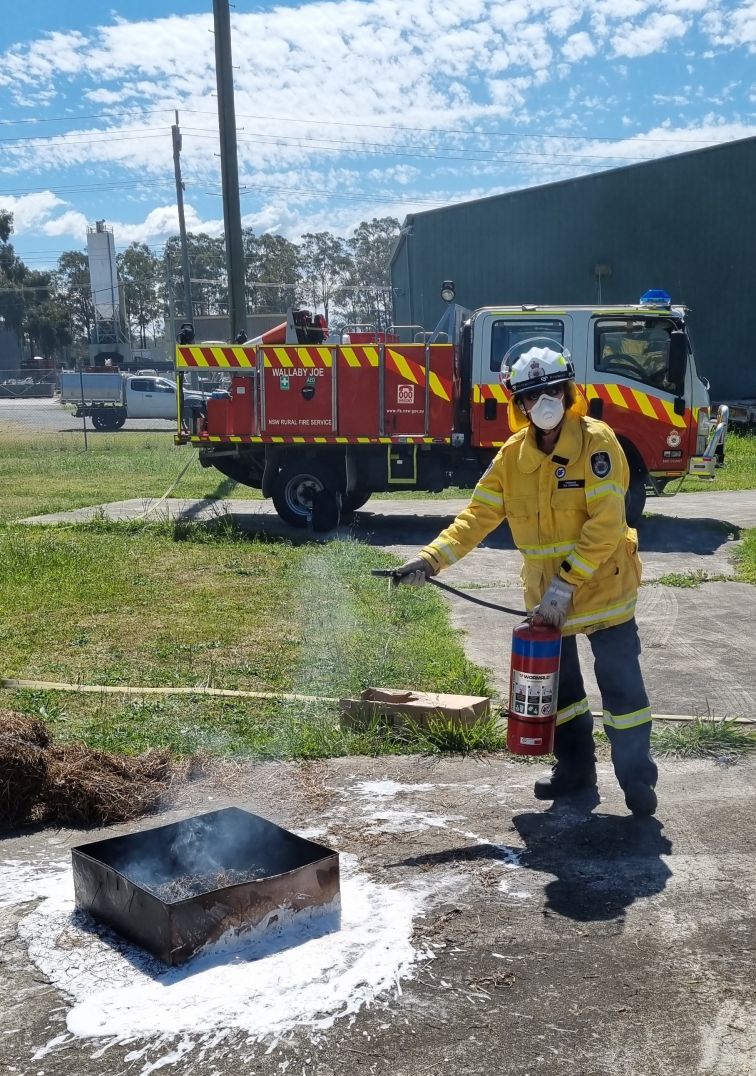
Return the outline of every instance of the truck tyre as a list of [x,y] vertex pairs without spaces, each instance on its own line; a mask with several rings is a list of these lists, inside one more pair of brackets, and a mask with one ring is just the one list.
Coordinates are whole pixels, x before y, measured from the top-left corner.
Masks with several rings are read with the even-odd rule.
[[352,493],[342,494],[342,512],[346,514],[355,512],[366,504],[373,492],[356,488]]
[[278,515],[286,522],[297,527],[306,527],[311,514],[313,498],[316,494],[326,491],[335,494],[339,493],[336,477],[331,469],[322,463],[302,461],[284,466],[273,479],[272,498]]
[[636,527],[640,521],[645,507],[646,495],[645,477],[642,471],[631,468],[630,473],[630,480],[628,490],[625,496],[625,503],[626,519],[629,526]]
[[94,411],[91,416],[93,427],[97,430],[104,432],[120,429],[124,425],[126,418],[125,410],[121,409],[108,409],[110,410]]

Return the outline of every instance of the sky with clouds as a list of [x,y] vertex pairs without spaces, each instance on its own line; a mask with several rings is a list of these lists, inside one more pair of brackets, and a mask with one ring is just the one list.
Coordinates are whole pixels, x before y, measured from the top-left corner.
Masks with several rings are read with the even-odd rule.
[[[317,0],[274,4],[235,0],[232,23],[241,202],[244,225],[298,239],[305,231],[328,230],[345,235],[362,219],[407,213],[756,135],[756,0],[390,0]],[[13,5],[7,0],[0,25],[0,206],[15,213],[15,249],[34,268],[53,264],[63,250],[84,248],[86,224],[103,217],[113,225],[118,249],[137,239],[159,252],[167,238],[178,231],[170,128],[177,108],[182,131],[187,227],[222,235],[212,0],[131,0],[123,4],[45,0]]]

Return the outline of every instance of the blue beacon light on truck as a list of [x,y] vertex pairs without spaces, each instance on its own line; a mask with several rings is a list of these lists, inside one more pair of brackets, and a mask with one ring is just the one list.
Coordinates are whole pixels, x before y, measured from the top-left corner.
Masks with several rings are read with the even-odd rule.
[[653,308],[667,308],[671,307],[672,300],[670,295],[665,291],[661,289],[650,289],[643,294],[640,298],[640,305],[644,307]]

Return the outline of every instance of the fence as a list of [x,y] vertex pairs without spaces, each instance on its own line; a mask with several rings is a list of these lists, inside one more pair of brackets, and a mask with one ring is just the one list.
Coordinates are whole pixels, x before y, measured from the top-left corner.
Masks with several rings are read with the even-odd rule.
[[[42,444],[56,438],[58,450],[65,451],[68,446],[77,451],[89,447],[85,432],[90,436],[101,435],[103,431],[95,428],[91,417],[84,419],[75,415],[75,404],[62,404],[60,396],[60,371],[52,370],[39,371],[23,368],[0,370],[0,439],[7,444],[12,438]],[[160,435],[170,438],[175,428],[175,415],[168,418],[127,418],[122,430]],[[159,376],[174,379],[173,369],[159,372]]]

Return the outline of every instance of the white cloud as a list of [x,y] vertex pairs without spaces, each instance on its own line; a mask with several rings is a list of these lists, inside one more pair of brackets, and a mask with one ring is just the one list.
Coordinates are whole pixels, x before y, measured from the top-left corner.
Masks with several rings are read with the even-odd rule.
[[566,60],[572,63],[594,55],[596,51],[596,46],[592,37],[586,32],[582,31],[574,34],[567,38],[562,48],[562,54]]
[[[470,197],[466,184],[471,173],[500,178],[506,150],[516,165],[530,145],[538,166],[507,168],[507,177],[523,184],[545,172],[571,174],[603,166],[607,145],[580,144],[565,140],[562,160],[545,154],[559,143],[523,140],[529,131],[584,131],[599,109],[622,129],[655,125],[661,106],[682,107],[683,89],[660,84],[647,86],[644,117],[633,115],[634,61],[669,49],[695,27],[676,57],[701,59],[701,37],[723,51],[756,42],[756,0],[458,0],[452,5],[440,0],[316,0],[232,14],[240,175],[258,190],[244,197],[245,221],[259,231],[267,228],[293,237],[310,228],[336,230],[373,213],[403,216],[416,204]],[[50,34],[0,55],[0,84],[32,103],[39,117],[51,106],[110,114],[110,123],[80,127],[54,138],[4,143],[0,173],[42,177],[35,185],[81,182],[172,177],[172,108],[179,108],[184,139],[183,166],[192,228],[220,233],[220,201],[206,196],[220,191],[212,18],[207,14],[126,21],[123,17],[90,31]],[[137,239],[156,244],[176,231],[176,208],[161,194],[158,205],[131,221],[122,200],[113,202],[118,245]],[[84,194],[25,217],[23,222],[49,235],[82,236],[86,217],[103,216],[103,205]],[[611,152],[636,158],[656,154],[657,147],[627,139]],[[507,143],[473,134],[504,127],[524,133]],[[729,96],[707,82],[707,100],[720,106]],[[717,142],[727,137],[718,121],[702,128]],[[490,159],[458,164],[440,158],[456,155]],[[679,152],[671,134],[658,153]],[[748,89],[740,92],[741,113],[748,114]],[[128,110],[162,110],[144,116],[122,115]],[[367,194],[373,202],[335,196]]]
[[730,9],[719,12],[713,12],[704,16],[703,23],[710,35],[714,44],[720,46],[746,46],[751,53],[756,52],[756,0],[750,0]]
[[64,204],[60,198],[48,190],[15,197],[16,196],[0,195],[0,208],[13,213],[14,223],[14,235],[20,235],[28,231],[37,230],[42,223],[49,219],[54,210]]
[[635,24],[626,22],[620,25],[612,36],[614,55],[635,58],[663,50],[669,40],[683,36],[687,29],[687,23],[675,14],[653,14]]
[[41,224],[38,229],[34,228],[29,230],[39,230],[43,235],[58,237],[70,237],[81,243],[86,242],[87,217],[81,212],[69,209],[60,215]]

